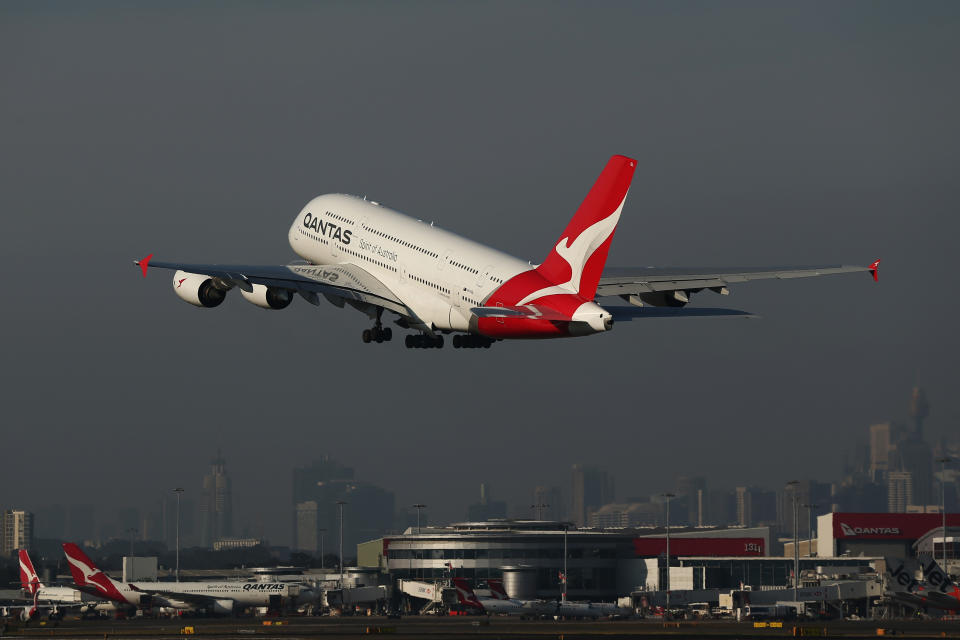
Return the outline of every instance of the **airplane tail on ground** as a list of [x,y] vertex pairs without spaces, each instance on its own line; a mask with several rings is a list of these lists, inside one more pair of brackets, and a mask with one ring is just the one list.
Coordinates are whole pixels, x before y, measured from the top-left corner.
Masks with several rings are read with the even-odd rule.
[[502,579],[488,579],[487,582],[488,587],[492,594],[493,598],[500,600],[509,600],[509,597],[504,588]]
[[30,558],[27,550],[21,548],[18,553],[19,559],[21,584],[23,589],[27,594],[32,596],[37,594],[40,589],[44,586],[39,580],[38,575]]
[[459,603],[464,606],[482,610],[483,606],[468,583],[464,578],[457,577],[453,579],[453,584],[456,590]]
[[81,590],[101,597],[120,602],[126,603],[127,599],[120,593],[119,584],[101,571],[87,555],[75,543],[64,543],[63,548],[70,567],[71,574],[77,587]]
[[636,166],[636,160],[620,155],[611,157],[604,169],[569,223],[554,248],[536,271],[547,280],[585,300],[593,300],[605,264],[613,237]]

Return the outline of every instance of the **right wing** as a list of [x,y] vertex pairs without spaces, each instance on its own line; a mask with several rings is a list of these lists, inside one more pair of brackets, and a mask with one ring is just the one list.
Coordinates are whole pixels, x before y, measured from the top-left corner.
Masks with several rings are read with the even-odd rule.
[[367,271],[355,265],[344,264],[330,265],[297,264],[260,266],[242,265],[199,264],[153,261],[148,257],[136,262],[146,276],[148,266],[186,272],[220,279],[226,283],[249,292],[252,284],[257,284],[296,291],[309,301],[316,304],[318,294],[365,303],[384,308],[406,316],[411,316],[412,312],[390,289]]
[[870,272],[876,281],[879,259],[868,266],[830,265],[826,266],[791,267],[727,268],[663,268],[649,267],[627,268],[607,268],[599,281],[596,296],[644,297],[660,294],[675,294],[677,301],[685,302],[689,294],[707,288],[719,293],[727,293],[727,285],[761,279],[788,279],[857,272]]

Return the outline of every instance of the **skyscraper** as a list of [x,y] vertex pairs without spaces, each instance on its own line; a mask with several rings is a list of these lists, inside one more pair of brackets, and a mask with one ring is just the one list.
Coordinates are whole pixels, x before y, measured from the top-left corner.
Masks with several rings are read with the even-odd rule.
[[211,472],[204,476],[200,504],[201,528],[201,543],[204,547],[212,548],[214,543],[220,538],[233,536],[233,523],[231,482],[225,470],[225,461],[218,451],[217,457],[211,461]]
[[590,513],[605,504],[614,502],[614,489],[613,478],[605,471],[595,466],[586,466],[579,463],[572,466],[571,509],[571,518],[576,525],[585,526],[589,524]]
[[14,551],[20,549],[31,549],[34,537],[33,530],[33,513],[23,510],[11,509],[3,512],[2,521],[2,533],[0,545],[0,551],[4,556],[8,556]]
[[901,471],[893,471],[888,473],[887,483],[888,489],[888,512],[893,513],[907,513],[907,506],[911,504],[911,496],[913,492],[912,482],[913,480],[911,472]]
[[706,478],[699,476],[680,475],[677,479],[676,493],[678,500],[682,500],[686,508],[685,514],[678,509],[677,518],[677,523],[685,522],[691,526],[702,526],[708,520],[706,512],[707,504]]
[[[356,543],[370,540],[381,536],[392,528],[395,515],[395,502],[393,493],[371,484],[354,479],[354,470],[326,457],[303,467],[295,468],[292,473],[293,548],[307,551],[316,547],[320,529],[326,529],[329,541],[338,540],[340,523],[337,502],[344,501],[343,514],[343,533],[345,562],[356,555]],[[327,546],[326,553],[334,552],[335,547]]]

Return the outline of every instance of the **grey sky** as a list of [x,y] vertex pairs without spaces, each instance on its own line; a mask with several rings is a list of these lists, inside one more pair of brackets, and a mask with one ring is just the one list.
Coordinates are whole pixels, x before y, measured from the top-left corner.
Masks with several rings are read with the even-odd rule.
[[[327,452],[397,493],[398,504],[426,502],[434,519],[461,518],[481,479],[500,497],[521,503],[537,483],[567,485],[572,462],[596,462],[615,472],[619,497],[667,490],[677,473],[702,472],[716,486],[837,476],[841,451],[864,439],[870,422],[903,417],[914,382],[928,388],[932,434],[957,433],[956,268],[960,5],[952,2],[740,3],[6,3],[0,5],[0,246],[6,281],[2,321],[4,430],[0,506],[78,501],[135,505],[180,483],[195,491],[208,461],[221,446],[235,483],[239,522],[288,542],[290,468]],[[363,345],[358,337],[367,320],[358,313],[296,302],[284,312],[265,313],[233,295],[216,311],[198,310],[177,300],[163,271],[144,281],[129,260],[150,253],[171,260],[282,263],[294,257],[286,242],[287,227],[307,199],[325,192],[355,192],[536,262],[541,260],[612,153],[632,155],[640,163],[611,252],[610,265],[731,265],[861,263],[883,258],[879,286],[865,275],[743,285],[724,299],[705,294],[694,302],[755,310],[763,320],[697,319],[623,324],[609,335],[566,341],[502,343],[487,351],[407,351],[401,344]]]

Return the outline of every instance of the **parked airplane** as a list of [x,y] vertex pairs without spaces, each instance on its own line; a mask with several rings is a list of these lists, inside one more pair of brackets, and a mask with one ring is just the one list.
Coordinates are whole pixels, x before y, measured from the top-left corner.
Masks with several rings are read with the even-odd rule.
[[104,574],[76,544],[66,542],[63,546],[75,584],[80,589],[88,593],[120,603],[143,608],[158,606],[180,609],[205,609],[215,613],[228,613],[247,606],[276,606],[281,599],[290,597],[293,591],[290,584],[271,582],[143,582],[121,583]]
[[[227,292],[236,287],[247,301],[266,310],[287,308],[296,294],[317,306],[321,296],[339,308],[349,304],[375,320],[373,328],[362,331],[363,342],[391,341],[392,329],[381,322],[384,310],[396,315],[397,326],[415,331],[404,340],[408,348],[438,348],[444,346],[443,334],[453,333],[454,348],[488,347],[500,339],[576,337],[610,331],[616,320],[669,316],[750,315],[731,309],[683,309],[693,294],[706,290],[727,295],[729,284],[758,279],[781,279],[867,271],[877,278],[878,260],[869,266],[776,267],[716,269],[603,268],[635,169],[635,159],[613,155],[545,260],[537,266],[362,198],[340,194],[321,195],[307,203],[288,230],[289,245],[306,262],[275,266],[226,265],[152,261],[153,254],[135,262],[146,278],[149,265],[174,271],[173,286],[178,297],[198,307],[212,308],[222,304]],[[599,306],[596,298],[618,296],[634,306]]]
[[921,560],[907,560],[885,557],[887,580],[887,587],[885,595],[895,601],[914,608],[934,608],[949,611],[960,611],[960,589],[944,570],[932,558],[925,566]]
[[103,604],[104,600],[70,587],[58,586],[45,586],[40,580],[27,550],[21,548],[18,553],[22,588],[30,596],[36,595],[39,603],[59,605],[96,605]]
[[[530,610],[525,610],[523,604],[518,601],[496,597],[480,599],[466,580],[460,577],[455,577],[452,581],[457,593],[458,601],[461,605],[480,612],[492,614],[521,615],[531,614]],[[491,585],[491,592],[495,591]]]
[[502,601],[509,601],[516,604],[537,615],[554,615],[566,617],[583,617],[596,618],[614,615],[629,614],[633,611],[620,608],[615,603],[530,600],[520,600],[510,597],[505,590],[502,579],[488,579],[487,584],[493,598]]

